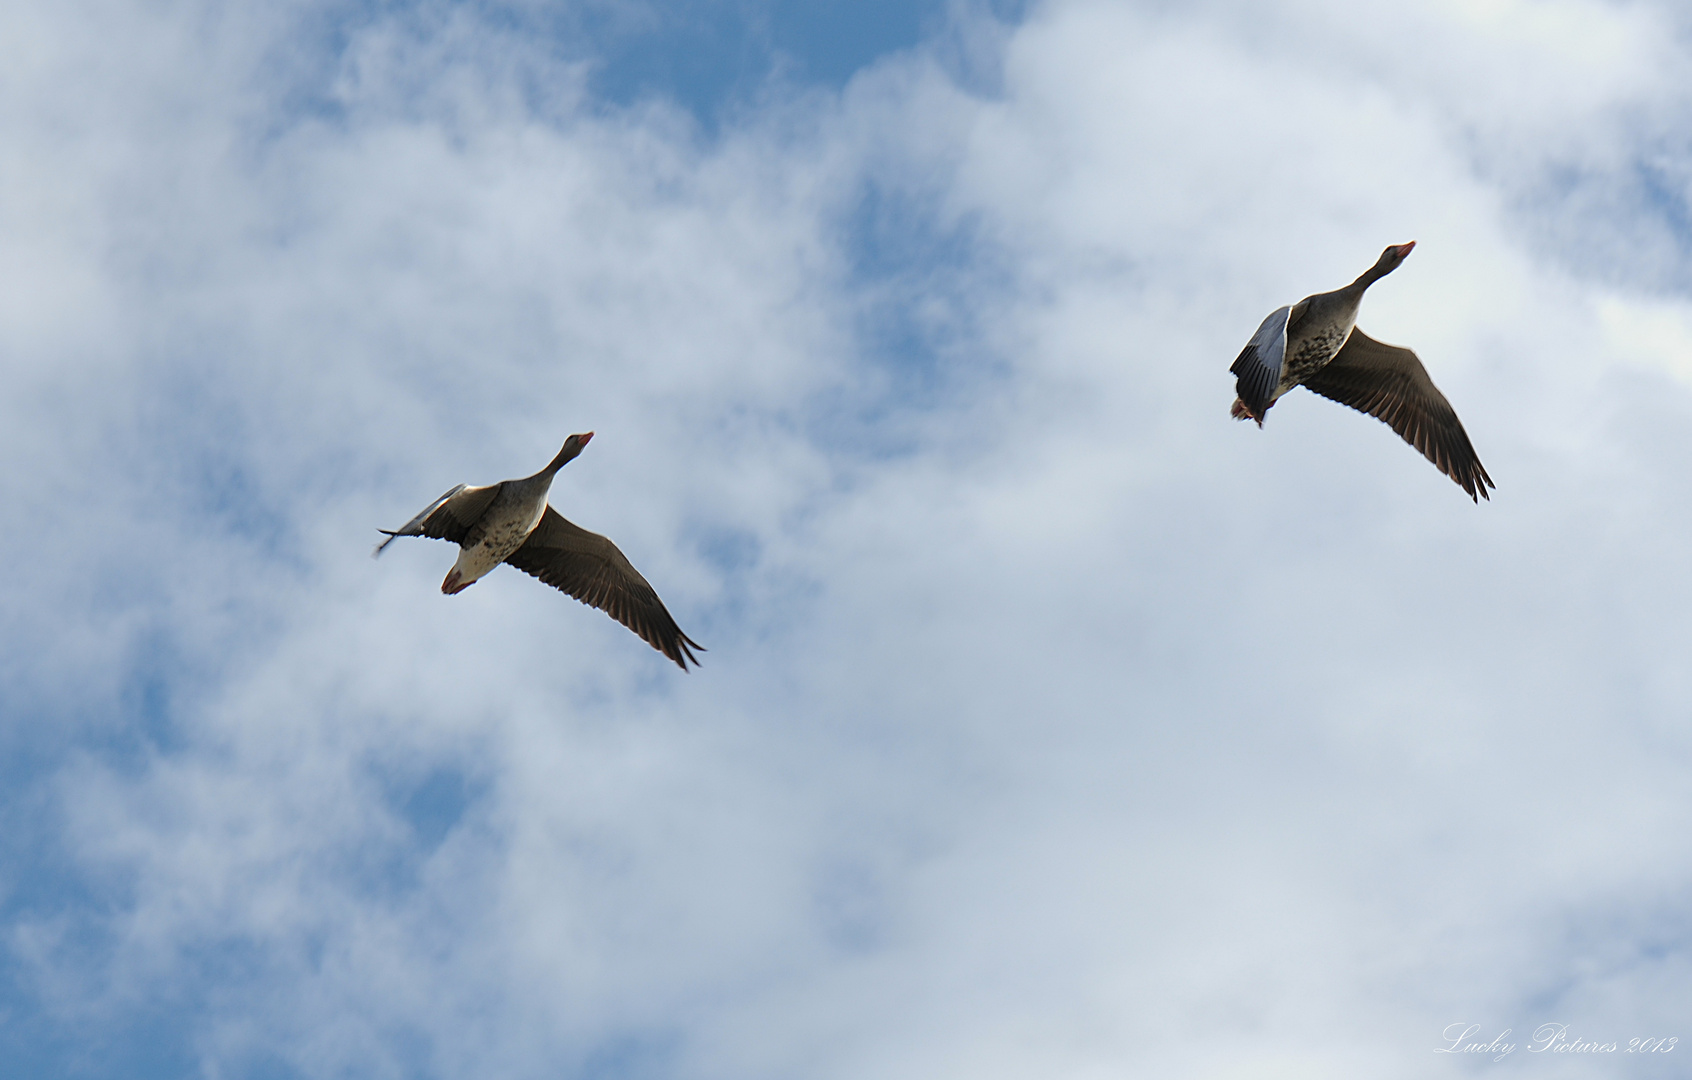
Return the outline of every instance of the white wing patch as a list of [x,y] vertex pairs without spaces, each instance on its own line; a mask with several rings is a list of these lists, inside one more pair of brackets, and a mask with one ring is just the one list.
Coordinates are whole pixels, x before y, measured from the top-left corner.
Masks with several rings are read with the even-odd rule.
[[393,540],[400,536],[423,536],[423,524],[437,509],[459,493],[467,489],[468,485],[459,484],[435,500],[400,529],[389,533],[387,539],[381,542],[372,553],[372,557],[378,557]]

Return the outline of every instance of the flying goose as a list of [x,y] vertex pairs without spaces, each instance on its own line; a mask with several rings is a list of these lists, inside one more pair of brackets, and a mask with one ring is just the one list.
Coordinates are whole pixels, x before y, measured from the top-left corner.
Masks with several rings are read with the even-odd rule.
[[1476,503],[1495,486],[1482,466],[1454,410],[1430,378],[1413,351],[1375,341],[1354,325],[1365,289],[1397,268],[1415,247],[1415,241],[1386,248],[1376,264],[1343,289],[1309,296],[1294,305],[1281,307],[1267,317],[1229,370],[1237,376],[1237,397],[1230,414],[1238,419],[1254,419],[1261,428],[1266,413],[1279,397],[1301,384],[1321,395],[1381,419],[1468,493]]
[[594,433],[571,434],[553,461],[534,476],[476,487],[460,484],[441,496],[399,530],[378,530],[388,536],[372,553],[376,557],[399,536],[422,536],[450,541],[462,547],[457,561],[441,585],[444,594],[461,593],[503,561],[610,615],[686,671],[688,663],[699,664],[692,650],[706,651],[681,631],[654,590],[609,539],[571,524],[547,504],[547,493],[559,469],[579,455]]

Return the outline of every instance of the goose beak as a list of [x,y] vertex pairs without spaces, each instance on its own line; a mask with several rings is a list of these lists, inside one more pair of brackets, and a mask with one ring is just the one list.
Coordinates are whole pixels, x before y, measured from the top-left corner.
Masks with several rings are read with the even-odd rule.
[[1407,257],[1416,244],[1415,240],[1402,245],[1397,248],[1398,258],[1401,260]]

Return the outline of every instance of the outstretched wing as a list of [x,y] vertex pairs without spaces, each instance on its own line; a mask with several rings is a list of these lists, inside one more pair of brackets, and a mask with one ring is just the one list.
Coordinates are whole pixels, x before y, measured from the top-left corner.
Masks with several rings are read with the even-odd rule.
[[1453,408],[1432,381],[1413,350],[1382,344],[1355,328],[1333,360],[1304,382],[1305,387],[1331,399],[1382,420],[1469,494],[1476,503],[1494,487]]
[[699,664],[691,650],[706,651],[682,632],[650,585],[610,540],[570,523],[549,506],[523,545],[505,559],[507,563],[610,615],[686,671],[688,663]]
[[372,557],[378,556],[393,539],[402,536],[421,536],[445,540],[461,544],[469,530],[483,515],[502,485],[498,484],[476,487],[461,484],[441,496],[400,529],[392,531],[380,530],[389,537],[376,547]]
[[1288,321],[1293,306],[1289,305],[1278,309],[1267,317],[1229,370],[1237,376],[1236,391],[1251,415],[1260,421],[1274,398],[1274,394],[1279,384],[1286,350]]

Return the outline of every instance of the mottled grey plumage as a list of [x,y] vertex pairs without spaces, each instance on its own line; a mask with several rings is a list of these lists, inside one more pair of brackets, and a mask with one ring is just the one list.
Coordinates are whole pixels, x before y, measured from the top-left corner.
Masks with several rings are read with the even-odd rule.
[[399,530],[380,530],[389,536],[372,553],[378,556],[397,536],[421,536],[446,540],[461,546],[459,560],[442,585],[443,592],[456,594],[503,561],[612,616],[686,671],[688,663],[699,664],[692,650],[706,651],[681,631],[652,587],[608,538],[574,526],[546,504],[546,496],[556,472],[581,452],[591,434],[572,435],[553,462],[532,477],[479,487],[460,485],[441,496]]
[[1398,267],[1414,247],[1414,242],[1387,247],[1376,264],[1345,288],[1311,296],[1268,317],[1231,367],[1238,395],[1230,414],[1239,419],[1254,419],[1261,428],[1266,414],[1278,398],[1299,385],[1383,420],[1477,501],[1493,486],[1455,413],[1412,351],[1374,341],[1355,327],[1358,310],[1366,288]]

